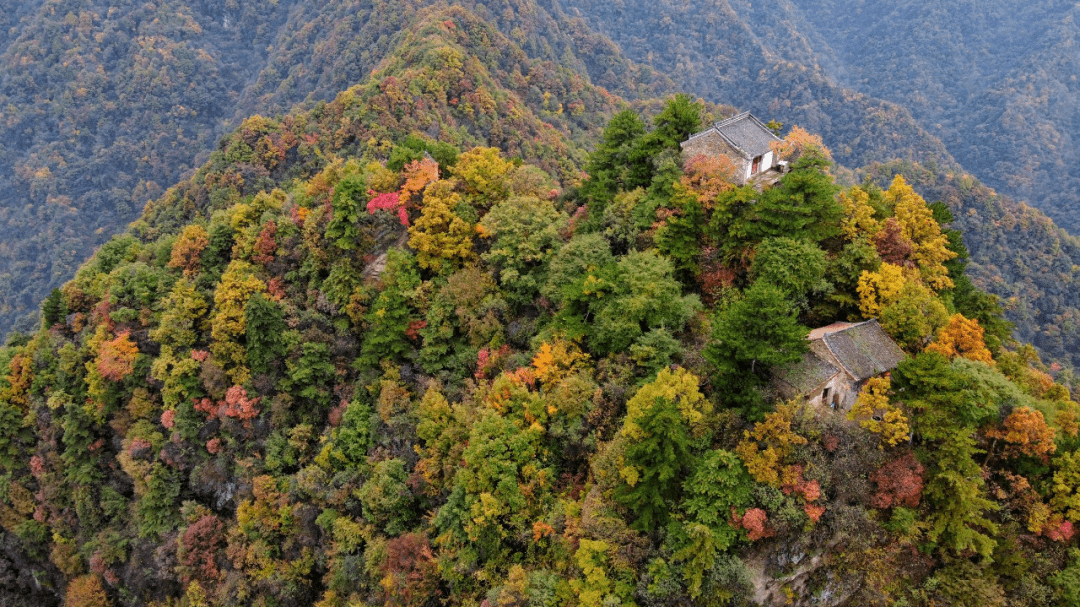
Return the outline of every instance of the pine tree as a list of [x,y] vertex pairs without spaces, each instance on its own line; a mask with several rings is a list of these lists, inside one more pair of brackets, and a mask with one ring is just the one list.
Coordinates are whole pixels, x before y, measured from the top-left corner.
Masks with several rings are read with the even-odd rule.
[[776,286],[765,282],[757,282],[740,298],[717,312],[714,321],[712,340],[703,353],[716,370],[715,384],[724,399],[745,407],[760,404],[755,389],[764,384],[774,367],[797,362],[808,349],[806,338],[809,330],[798,323],[796,313],[783,290]]

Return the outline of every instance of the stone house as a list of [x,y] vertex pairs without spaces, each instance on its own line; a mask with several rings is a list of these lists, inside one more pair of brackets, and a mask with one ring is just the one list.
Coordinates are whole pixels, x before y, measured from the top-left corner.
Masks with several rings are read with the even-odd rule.
[[761,175],[778,166],[779,161],[772,144],[783,141],[748,111],[716,123],[705,130],[695,134],[681,144],[685,157],[690,158],[699,154],[711,157],[727,156],[738,168],[736,179],[740,185],[750,182],[756,176]]
[[861,323],[839,322],[811,331],[808,337],[810,348],[801,361],[774,371],[773,388],[785,400],[805,397],[811,405],[827,406],[840,411],[850,410],[867,379],[894,369],[906,355],[895,342],[885,334],[877,321],[872,319]]

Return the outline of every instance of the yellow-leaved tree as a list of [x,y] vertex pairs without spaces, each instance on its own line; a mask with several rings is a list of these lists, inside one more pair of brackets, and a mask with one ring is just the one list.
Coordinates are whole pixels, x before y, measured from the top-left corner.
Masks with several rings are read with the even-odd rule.
[[455,207],[463,201],[461,195],[455,191],[453,183],[446,180],[439,180],[428,185],[424,192],[420,216],[409,229],[409,246],[416,250],[417,261],[420,266],[437,272],[450,268],[456,269],[473,257],[472,245],[473,226],[456,214]]
[[849,419],[858,421],[860,427],[881,436],[882,444],[878,447],[895,446],[909,439],[910,427],[907,418],[899,407],[890,403],[889,396],[891,381],[889,376],[870,378],[861,391],[854,405],[847,415]]
[[901,267],[887,263],[883,263],[877,272],[863,271],[860,276],[857,288],[860,310],[865,318],[877,317],[881,310],[897,300],[907,280]]
[[871,237],[880,230],[880,224],[874,217],[874,208],[869,204],[870,197],[867,191],[855,185],[849,190],[841,192],[838,196],[838,201],[843,211],[843,217],[841,221],[841,228],[846,239],[853,240],[860,235]]
[[786,462],[795,446],[807,444],[807,440],[792,430],[791,425],[800,406],[796,404],[777,405],[776,411],[766,415],[764,420],[756,424],[753,430],[744,432],[744,439],[737,445],[735,452],[743,462],[751,476],[758,482],[778,488],[782,485],[794,483],[799,476],[800,470]]
[[944,262],[953,258],[957,255],[948,248],[948,241],[923,198],[916,193],[906,182],[902,176],[897,174],[885,195],[886,202],[893,206],[895,216],[901,226],[903,235],[915,245],[911,257],[917,266],[924,283],[936,291],[940,291],[954,286]]
[[483,209],[489,208],[498,201],[503,200],[509,195],[508,175],[513,167],[512,162],[503,159],[498,149],[487,147],[476,147],[460,155],[451,172],[460,179],[470,202]]
[[543,343],[532,360],[535,376],[545,388],[555,386],[564,378],[580,368],[587,367],[589,363],[589,355],[584,353],[576,343],[562,338],[555,338],[551,344]]
[[252,294],[266,292],[266,285],[254,275],[254,266],[242,260],[233,260],[227,267],[215,292],[214,299],[214,310],[211,320],[211,340],[210,349],[215,358],[224,366],[228,366],[227,371],[234,384],[244,384],[250,374],[245,365],[246,359],[246,349],[238,340],[246,331],[245,307]]
[[655,380],[641,387],[627,405],[627,413],[622,431],[631,438],[637,440],[644,436],[638,422],[647,415],[648,410],[655,406],[658,399],[674,403],[684,421],[695,436],[699,435],[704,429],[705,416],[711,412],[712,406],[704,397],[698,387],[700,381],[697,376],[682,367],[673,371],[665,367],[658,374]]

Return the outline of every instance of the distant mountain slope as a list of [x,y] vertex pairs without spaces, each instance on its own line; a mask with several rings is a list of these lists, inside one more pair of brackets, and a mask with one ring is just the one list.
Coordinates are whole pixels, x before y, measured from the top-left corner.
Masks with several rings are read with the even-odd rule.
[[874,4],[872,11],[829,0],[793,0],[807,20],[839,59],[840,69],[834,72],[842,84],[904,105],[944,143],[961,164],[991,186],[1015,198],[1029,201],[1069,229],[1080,227],[1080,172],[1071,161],[1080,147],[1074,134],[1080,122],[1080,65],[1076,46],[1080,28],[1078,7],[1072,2],[1025,3],[1012,0],[942,4],[908,0],[894,0]]
[[[136,217],[143,204],[203,162],[217,138],[247,115],[285,113],[297,102],[328,100],[353,84],[364,82],[400,41],[426,6],[445,7],[445,2],[381,2],[346,0],[324,3],[284,0],[273,3],[176,0],[158,3],[88,0],[29,0],[19,3],[5,2],[0,15],[0,332],[33,326],[37,306],[50,289],[70,277],[92,249]],[[631,96],[658,95],[671,90],[670,81],[650,70],[634,67],[609,40],[533,3],[524,1],[510,5],[469,3],[483,21],[497,23],[527,50],[508,53],[517,62],[522,56],[545,61],[550,83],[571,77],[569,70],[591,74],[611,91]],[[545,120],[567,122],[553,111]],[[576,47],[587,60],[573,55]]]
[[1019,341],[1034,344],[1047,356],[1077,368],[1080,364],[1080,240],[1070,235],[1040,211],[997,194],[969,175],[908,163],[890,163],[873,167],[867,172],[880,184],[887,185],[894,174],[902,173],[927,200],[940,200],[948,204],[955,216],[953,227],[961,231],[971,256],[967,271],[972,280],[981,288],[1000,297],[1008,319],[1015,323],[1014,335]]
[[211,3],[72,0],[26,2],[5,17],[17,30],[0,52],[0,293],[0,332],[33,310],[47,290],[70,276],[91,250],[136,216],[144,203],[198,164],[197,153],[209,149],[235,111],[238,96],[287,13],[289,2],[267,5],[246,3],[231,10]]
[[818,60],[832,61],[824,41],[804,35],[794,7],[781,3],[745,3],[732,0],[710,0],[690,3],[667,0],[652,1],[636,0],[614,3],[592,0],[567,0],[568,12],[582,16],[593,27],[612,38],[631,59],[650,65],[671,77],[682,88],[709,99],[751,109],[764,118],[798,125],[821,134],[841,163],[852,167],[899,157],[953,164],[944,146],[913,120],[909,112],[900,106],[844,89],[828,78]]
[[[1080,151],[1080,143],[1074,135],[1080,122],[1080,57],[1077,52],[1080,7],[1071,2],[1022,3],[1016,0],[966,1],[946,5],[924,0],[888,0],[871,4],[844,0],[783,0],[768,3],[722,0],[689,3],[633,0],[615,3],[586,0],[567,0],[589,23],[616,41],[632,59],[657,67],[685,87],[707,97],[747,106],[767,107],[782,120],[796,122],[823,133],[827,142],[855,141],[859,120],[837,111],[830,99],[843,95],[841,87],[897,104],[909,111],[919,125],[941,140],[955,159],[984,182],[1011,197],[1031,202],[1069,230],[1080,227],[1080,172],[1073,160]],[[799,104],[785,93],[792,74],[804,71],[817,86],[811,103]],[[889,138],[895,150],[918,147],[902,129]],[[856,145],[857,164],[878,160]],[[831,120],[818,116],[826,107]]]

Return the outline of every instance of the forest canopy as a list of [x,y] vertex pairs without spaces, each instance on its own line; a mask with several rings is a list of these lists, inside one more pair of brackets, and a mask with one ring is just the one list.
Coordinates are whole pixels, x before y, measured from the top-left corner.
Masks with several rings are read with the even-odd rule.
[[[1070,597],[1075,574],[1080,408],[1031,347],[1012,340],[999,303],[966,279],[963,246],[938,205],[928,204],[899,174],[886,185],[836,185],[827,151],[811,139],[790,152],[791,170],[773,187],[736,186],[718,164],[680,156],[679,142],[711,118],[697,100],[675,95],[652,117],[615,112],[579,179],[567,179],[557,162],[539,166],[490,147],[441,142],[416,132],[361,145],[339,134],[364,124],[372,103],[392,100],[382,89],[350,91],[310,112],[247,120],[194,176],[153,202],[126,234],[112,238],[44,307],[41,328],[0,348],[0,519],[9,555],[42,584],[34,602],[73,605],[634,605],[815,603],[828,594],[839,604],[945,604],[1040,605]],[[907,354],[899,368],[867,384],[850,415],[776,399],[770,372],[801,359],[810,327],[874,317]]]

